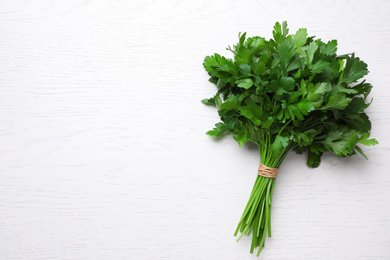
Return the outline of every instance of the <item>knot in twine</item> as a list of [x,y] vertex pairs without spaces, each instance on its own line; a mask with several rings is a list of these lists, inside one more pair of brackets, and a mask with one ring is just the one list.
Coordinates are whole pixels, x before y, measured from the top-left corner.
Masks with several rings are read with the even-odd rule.
[[271,168],[264,165],[260,163],[258,170],[258,175],[265,177],[272,178],[276,178],[279,168]]

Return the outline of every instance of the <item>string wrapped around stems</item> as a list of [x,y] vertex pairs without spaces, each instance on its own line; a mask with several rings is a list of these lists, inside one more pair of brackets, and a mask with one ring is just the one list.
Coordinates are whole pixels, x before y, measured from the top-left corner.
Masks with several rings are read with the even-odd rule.
[[274,168],[268,167],[261,163],[260,164],[258,170],[258,175],[265,177],[272,178],[276,178],[279,170],[279,168]]

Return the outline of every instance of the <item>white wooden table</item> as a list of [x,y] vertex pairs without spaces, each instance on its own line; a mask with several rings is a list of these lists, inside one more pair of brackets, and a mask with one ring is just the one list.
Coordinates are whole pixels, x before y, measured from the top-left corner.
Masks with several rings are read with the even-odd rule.
[[390,119],[389,54],[390,30],[389,1],[216,1],[208,0],[186,1],[62,1],[0,0],[0,259],[34,260],[65,259],[211,259],[256,259],[249,251],[249,237],[236,244],[233,234],[254,182],[259,159],[258,151],[252,146],[239,147],[231,137],[215,142],[204,134],[219,120],[215,110],[200,103],[201,99],[210,96],[215,92],[202,65],[203,58],[216,52],[227,55],[226,47],[237,42],[238,31],[271,38],[272,25],[277,21],[288,20],[291,33],[304,26],[309,33],[325,40],[339,39],[339,54],[353,51],[369,65],[370,74],[365,78],[374,85],[371,95],[374,100],[368,111],[373,125],[372,134],[381,144],[365,150],[368,161],[359,156],[340,159],[327,154],[318,169],[308,169],[304,156],[290,154],[281,169],[274,195],[272,218],[273,237],[267,240],[260,259],[312,260],[319,259],[390,260],[390,218],[389,129]]

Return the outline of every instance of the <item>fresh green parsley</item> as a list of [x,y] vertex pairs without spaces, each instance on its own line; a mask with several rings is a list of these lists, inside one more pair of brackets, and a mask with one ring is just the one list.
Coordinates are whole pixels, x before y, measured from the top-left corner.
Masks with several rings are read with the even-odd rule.
[[[210,77],[209,81],[216,86],[217,92],[213,97],[201,100],[204,104],[216,106],[221,120],[207,134],[215,138],[231,135],[241,146],[247,142],[253,142],[258,146],[260,153],[260,163],[272,168],[279,168],[289,152],[293,150],[299,154],[307,153],[307,166],[312,167],[319,167],[323,153],[330,152],[339,157],[343,157],[360,154],[367,159],[361,148],[362,145],[370,146],[379,143],[374,139],[370,139],[371,122],[364,110],[372,103],[366,100],[373,85],[361,79],[368,74],[367,64],[353,54],[337,55],[337,40],[325,41],[309,36],[306,29],[300,29],[294,34],[289,34],[287,22],[274,24],[273,39],[268,40],[258,36],[246,38],[246,32],[239,36],[239,42],[227,49],[233,53],[233,59],[216,54],[206,57],[203,64]],[[258,256],[263,246],[266,234],[271,237],[271,220],[270,216],[272,197],[276,179],[257,176],[256,182],[247,205],[237,227],[235,234],[252,234],[251,254],[259,246]]]

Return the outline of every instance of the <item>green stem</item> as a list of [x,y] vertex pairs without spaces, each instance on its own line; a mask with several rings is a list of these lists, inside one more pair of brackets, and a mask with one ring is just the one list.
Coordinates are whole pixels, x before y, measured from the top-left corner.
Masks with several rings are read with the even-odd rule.
[[[271,237],[271,210],[272,200],[276,179],[260,176],[258,175],[257,177],[247,204],[242,215],[235,231],[234,236],[237,236],[239,230],[242,234],[238,237],[237,241],[239,241],[244,234],[248,235],[252,234],[252,240],[250,250],[252,254],[257,246],[258,248],[257,257],[259,255],[265,243],[265,236]],[[269,141],[268,135],[265,131],[262,133],[265,138],[264,144],[261,148],[261,163],[272,168],[279,168],[286,156],[295,146],[292,142],[278,155],[276,157],[269,149],[268,145]]]
[[283,131],[287,125],[289,125],[292,121],[292,119],[290,119],[287,123],[286,122],[280,130],[278,134],[280,135]]

